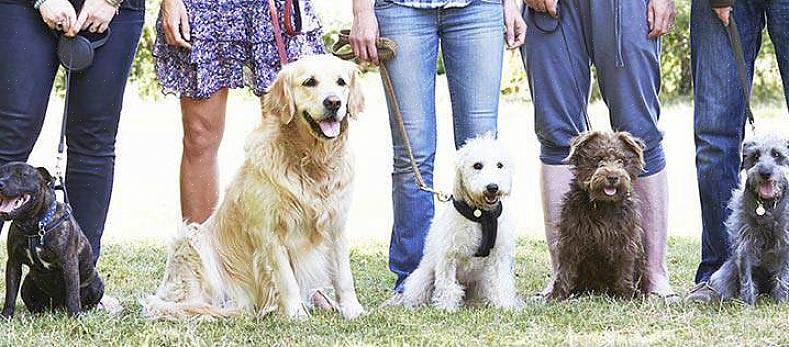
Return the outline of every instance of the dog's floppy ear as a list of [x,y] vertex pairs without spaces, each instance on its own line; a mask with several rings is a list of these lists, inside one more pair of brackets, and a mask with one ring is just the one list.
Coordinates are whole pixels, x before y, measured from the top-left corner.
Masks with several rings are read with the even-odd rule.
[[578,135],[571,140],[570,149],[570,153],[564,161],[569,164],[574,165],[578,165],[578,158],[579,154],[578,149],[598,136],[601,133],[594,131],[588,131]]
[[637,155],[638,164],[642,170],[646,167],[644,155],[645,145],[643,141],[627,132],[618,132],[618,136],[628,150]]
[[52,187],[54,186],[55,180],[53,177],[46,168],[42,167],[37,167],[36,169],[42,177],[44,181],[45,181],[47,186]]
[[348,64],[349,75],[350,79],[349,86],[350,91],[348,99],[347,110],[348,114],[354,119],[358,118],[359,113],[363,112],[365,107],[365,101],[360,80],[360,71],[357,65],[349,62],[345,62]]
[[271,116],[278,117],[283,124],[289,124],[297,112],[295,102],[292,97],[292,93],[290,87],[290,82],[291,78],[287,70],[283,69],[276,80],[263,97],[263,117]]
[[746,170],[752,167],[753,165],[749,159],[753,152],[757,147],[757,143],[752,138],[743,142],[742,155],[740,170]]

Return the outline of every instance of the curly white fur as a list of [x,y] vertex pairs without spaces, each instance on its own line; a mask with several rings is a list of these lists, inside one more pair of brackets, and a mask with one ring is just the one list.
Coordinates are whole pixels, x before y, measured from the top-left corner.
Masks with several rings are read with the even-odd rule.
[[[344,230],[351,199],[351,184],[353,176],[352,156],[347,146],[348,113],[353,118],[363,107],[363,98],[357,82],[358,70],[355,65],[329,56],[312,56],[286,66],[265,98],[262,125],[250,135],[246,148],[246,160],[227,190],[223,202],[204,224],[184,226],[179,237],[172,244],[163,280],[156,293],[142,301],[146,316],[155,319],[171,319],[225,317],[242,312],[270,313],[276,311],[289,318],[303,319],[308,316],[305,305],[311,290],[332,283],[336,294],[340,312],[347,319],[353,319],[365,312],[357,300],[350,268],[349,247]],[[316,123],[332,117],[341,123],[341,132],[335,138],[326,138]],[[331,115],[323,101],[333,96],[342,103],[335,115]]]
[[[495,246],[488,257],[474,257],[482,240],[481,224],[465,219],[450,203],[435,218],[427,235],[423,257],[417,269],[407,278],[403,295],[403,305],[413,307],[429,303],[442,310],[455,311],[465,302],[480,302],[494,307],[506,309],[519,309],[523,303],[516,293],[514,278],[513,261],[515,242],[514,223],[510,208],[505,203],[502,213],[498,220],[498,232]],[[496,206],[485,201],[484,193],[488,184],[496,184],[499,188],[499,198],[504,198],[510,194],[513,163],[504,145],[488,134],[470,140],[457,153],[454,198],[466,201],[469,205],[489,210]]]

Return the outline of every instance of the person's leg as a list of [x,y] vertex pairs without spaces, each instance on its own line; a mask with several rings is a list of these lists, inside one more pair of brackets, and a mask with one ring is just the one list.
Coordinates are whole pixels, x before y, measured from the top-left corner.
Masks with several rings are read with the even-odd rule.
[[[694,86],[694,126],[698,185],[702,214],[701,261],[695,275],[695,283],[708,281],[710,277],[729,257],[730,242],[728,233],[724,224],[730,212],[727,206],[732,190],[739,186],[740,148],[744,134],[745,117],[744,104],[731,47],[725,28],[712,10],[707,0],[693,0],[691,10],[691,64]],[[735,16],[742,33],[755,31],[747,28],[759,27],[759,16],[750,12],[747,0],[736,2]],[[753,43],[756,38],[751,34],[748,41]],[[746,55],[755,56],[752,48]],[[753,45],[743,45],[744,49]]]
[[[56,49],[56,40],[43,23],[39,14],[27,4],[0,3],[0,28],[0,85],[4,86],[0,91],[0,165],[15,161],[27,161],[41,130],[57,66]],[[0,230],[4,224],[0,222]]]
[[[564,161],[569,154],[571,139],[587,129],[584,119],[590,90],[590,60],[584,21],[587,9],[583,1],[560,1],[561,20],[554,32],[544,31],[534,23],[538,20],[544,25],[551,21],[546,14],[536,13],[525,16],[528,24],[525,44],[521,50],[528,76],[535,112],[535,129],[541,145],[541,193],[543,205],[545,233],[550,254],[553,274],[558,265],[555,248],[556,227],[559,222],[562,198],[570,188],[570,182],[573,176],[571,169]],[[550,291],[553,280],[545,291]]]
[[645,147],[644,154],[646,165],[644,176],[636,181],[634,188],[635,194],[641,201],[640,211],[645,235],[644,240],[647,262],[645,290],[665,297],[674,294],[669,282],[666,264],[668,199],[667,178],[665,172],[665,159],[661,143],[662,135],[657,126],[660,110],[658,95],[660,88],[660,41],[647,38],[648,28],[646,1],[616,1],[612,2],[595,2],[592,6],[592,33],[595,53],[593,58],[597,71],[602,96],[610,110],[612,128],[616,131],[627,131],[644,141]]
[[192,223],[202,223],[212,214],[219,200],[218,163],[218,152],[224,132],[226,106],[228,93],[228,89],[221,89],[206,99],[193,99],[185,97],[181,98],[181,106],[183,129],[183,150],[180,168],[180,194],[182,218],[186,221]]
[[463,8],[440,10],[440,24],[439,33],[452,105],[454,128],[454,137],[456,149],[462,146],[465,141],[478,135],[490,132],[496,135],[504,43],[503,8],[500,2],[477,1]]
[[72,74],[69,91],[69,108],[66,126],[67,150],[66,185],[74,216],[91,245],[94,261],[97,262],[101,251],[101,241],[111,198],[115,159],[115,142],[126,83],[143,25],[144,11],[127,11],[123,10],[111,22],[112,35],[104,46],[96,50],[93,64],[86,70]]
[[767,27],[776,52],[776,57],[782,78],[785,97],[788,105],[789,103],[789,0],[775,0],[767,3]]
[[[385,2],[378,2],[375,9],[381,36],[389,38],[398,43],[399,49],[395,58],[385,63],[391,77],[398,103],[417,164],[427,185],[432,185],[433,171],[436,144],[435,113],[435,70],[438,47],[437,21],[436,10],[417,10]],[[390,106],[389,110],[393,145],[392,200],[394,212],[394,220],[389,253],[389,269],[397,275],[395,291],[402,292],[403,281],[418,265],[422,256],[424,240],[434,213],[433,194],[419,190],[416,186],[403,139],[399,133],[397,122],[391,108],[392,100],[387,100]]]

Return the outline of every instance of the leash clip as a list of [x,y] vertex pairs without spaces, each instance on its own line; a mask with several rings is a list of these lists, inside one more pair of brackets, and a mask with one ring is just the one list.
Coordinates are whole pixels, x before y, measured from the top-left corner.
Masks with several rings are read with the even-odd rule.
[[437,200],[440,202],[448,202],[452,199],[452,195],[435,189],[424,186],[420,186],[419,189],[423,191],[425,191],[431,193],[436,196]]
[[[40,243],[43,247],[44,243],[44,240],[45,230],[43,222],[38,222],[38,230],[39,228],[37,235],[39,238]],[[34,251],[36,250],[32,250],[30,251]]]

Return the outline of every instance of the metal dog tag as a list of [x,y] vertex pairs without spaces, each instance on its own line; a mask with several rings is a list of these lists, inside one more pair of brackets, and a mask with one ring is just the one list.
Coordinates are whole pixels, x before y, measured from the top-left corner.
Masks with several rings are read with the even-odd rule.
[[765,208],[764,208],[763,204],[759,203],[756,208],[755,213],[759,216],[763,216],[766,212]]

